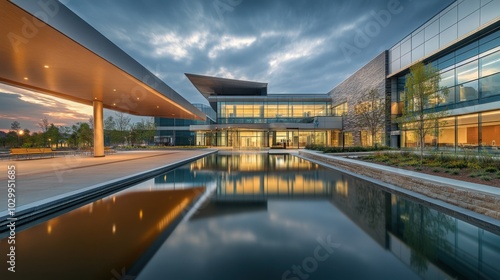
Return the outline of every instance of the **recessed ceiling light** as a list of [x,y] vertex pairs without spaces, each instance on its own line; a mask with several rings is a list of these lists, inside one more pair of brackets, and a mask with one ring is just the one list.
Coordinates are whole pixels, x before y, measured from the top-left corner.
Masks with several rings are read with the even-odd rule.
[[157,108],[160,108],[158,105]]
[[116,92],[116,89],[113,89],[114,92]]
[[139,97],[137,97],[137,100],[139,100]]
[[95,97],[94,100],[97,100],[97,97]]
[[116,103],[113,103],[113,106],[116,106]]
[[28,80],[28,77],[24,77],[24,80]]
[[49,66],[48,65],[44,65],[44,68],[49,68]]

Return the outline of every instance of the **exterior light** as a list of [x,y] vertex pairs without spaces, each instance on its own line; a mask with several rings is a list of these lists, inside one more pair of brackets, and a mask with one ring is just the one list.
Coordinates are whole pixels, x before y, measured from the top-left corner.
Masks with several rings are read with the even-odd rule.
[[24,133],[24,131],[23,130],[19,130],[18,133],[18,134],[22,136]]

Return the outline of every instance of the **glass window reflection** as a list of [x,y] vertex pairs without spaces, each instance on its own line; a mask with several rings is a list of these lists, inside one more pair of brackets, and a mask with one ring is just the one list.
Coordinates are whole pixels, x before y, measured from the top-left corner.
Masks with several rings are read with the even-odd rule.
[[458,94],[458,98],[456,98],[460,101],[465,101],[474,100],[478,98],[478,80],[466,83],[459,86]]
[[477,61],[473,61],[457,68],[456,73],[457,71],[457,80],[458,84],[461,84],[478,78],[478,63]]
[[481,86],[482,96],[483,98],[500,94],[500,73],[493,75],[481,79]]
[[481,59],[481,76],[484,77],[494,74],[499,73],[500,71],[500,52],[496,52]]

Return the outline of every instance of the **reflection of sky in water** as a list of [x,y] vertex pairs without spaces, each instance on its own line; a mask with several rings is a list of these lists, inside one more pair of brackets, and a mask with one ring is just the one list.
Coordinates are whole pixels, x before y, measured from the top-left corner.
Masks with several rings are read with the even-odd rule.
[[[283,273],[294,265],[302,265],[304,258],[313,257],[315,248],[319,245],[317,238],[325,239],[330,235],[331,241],[341,245],[323,262],[318,262],[318,269],[310,275],[310,279],[353,278],[371,278],[375,275],[379,278],[390,278],[409,279],[416,278],[413,272],[388,251],[384,249],[327,201],[272,201],[261,211],[251,211],[247,214],[228,215],[201,219],[193,219],[179,226],[171,237],[166,241],[144,269],[137,279],[158,279],[168,275],[168,279],[281,279]],[[291,274],[289,279],[293,279]]]
[[[307,272],[301,267],[302,276],[308,275],[310,279],[368,279],[410,279],[419,277],[437,279],[487,277],[500,280],[500,236],[384,191],[369,183],[294,157],[259,155],[231,156],[211,156],[197,161],[37,225],[18,233],[18,260],[27,274],[17,273],[18,280],[40,276],[56,279],[69,275],[74,279],[109,279],[114,276],[110,270],[124,268],[131,276],[140,271],[138,279],[281,279],[286,271],[291,271],[284,279],[303,279],[293,271],[293,266],[303,266],[305,260],[314,261],[314,252],[320,245],[316,239],[335,243],[335,248],[325,261],[316,261],[317,267]],[[204,198],[185,216],[187,205],[196,200],[201,191]],[[177,228],[170,226],[176,216],[184,218]],[[6,240],[0,241],[0,252],[6,251]],[[0,261],[5,264],[5,254],[0,254]],[[0,279],[4,279],[6,270],[1,270]],[[327,252],[320,248],[322,255]]]

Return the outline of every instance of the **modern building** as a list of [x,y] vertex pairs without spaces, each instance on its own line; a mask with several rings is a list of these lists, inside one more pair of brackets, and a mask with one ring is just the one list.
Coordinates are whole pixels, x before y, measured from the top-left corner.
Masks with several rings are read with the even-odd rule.
[[[436,128],[438,134],[426,136],[425,146],[433,146],[438,149],[451,150],[467,149],[496,151],[500,135],[500,0],[471,1],[458,0],[447,7],[400,41],[388,51],[388,81],[390,85],[392,115],[396,117],[402,105],[402,95],[409,67],[420,61],[438,68],[442,79],[440,86],[449,89],[446,98],[435,98],[430,106],[449,112],[444,125]],[[412,147],[417,144],[414,131],[399,129],[393,122],[390,136],[392,146]]]
[[216,113],[216,123],[208,125],[190,125],[190,130],[196,132],[196,142],[206,145],[242,148],[290,147],[301,148],[308,144],[315,144],[332,145],[334,136],[331,131],[341,129],[341,117],[331,115],[331,97],[327,94],[267,94],[267,83],[234,80],[190,74],[185,74],[188,78],[199,91],[207,100],[212,108]]
[[155,122],[157,129],[156,135],[154,138],[155,145],[164,146],[182,146],[206,145],[208,144],[196,138],[196,132],[190,130],[190,126],[195,125],[210,125],[216,123],[216,113],[211,107],[203,104],[193,104],[198,110],[204,113],[207,117],[205,121],[176,118],[174,113],[171,118],[167,118],[155,117]]
[[428,110],[446,111],[448,115],[442,127],[436,127],[437,134],[426,136],[425,145],[436,149],[456,151],[462,149],[497,151],[497,144],[500,138],[500,1],[471,1],[457,0],[401,40],[387,51],[383,52],[331,91],[332,105],[335,109],[340,106],[348,111],[343,125],[345,133],[352,144],[359,145],[366,143],[366,132],[359,128],[351,120],[356,118],[356,106],[371,89],[375,89],[386,102],[385,128],[380,132],[385,143],[394,147],[413,147],[418,146],[414,131],[402,128],[394,121],[401,113],[406,80],[410,67],[419,62],[430,64],[439,70],[441,77],[441,86],[449,90],[445,98],[436,98],[430,101]]
[[[157,118],[156,122],[158,129],[158,141],[173,143],[177,145],[197,145],[227,147],[247,149],[273,148],[302,148],[309,144],[335,145],[334,131],[340,131],[342,126],[342,118],[338,116],[332,116],[330,95],[326,94],[267,94],[267,83],[227,79],[190,74],[185,74],[198,90],[207,100],[210,106],[202,105],[195,105],[208,116],[207,122],[177,120],[173,118]],[[195,139],[189,142],[185,139]]]
[[[440,87],[447,88],[448,95],[444,98],[434,98],[428,105],[429,110],[447,111],[447,117],[436,130],[436,134],[425,137],[425,145],[436,149],[454,151],[463,149],[476,150],[498,151],[497,146],[500,142],[500,0],[457,0],[428,20],[389,49],[384,51],[326,94],[267,94],[267,83],[243,81],[187,74],[188,78],[209,103],[216,115],[211,123],[190,125],[189,130],[196,143],[202,145],[245,148],[280,147],[301,148],[308,144],[319,144],[335,146],[370,146],[376,143],[394,147],[413,147],[418,146],[414,131],[400,127],[395,120],[401,114],[406,78],[412,65],[422,62],[439,69],[441,77]],[[360,116],[359,109],[366,101],[369,91],[375,91],[385,111],[379,120],[381,124],[375,136],[359,120]]]

